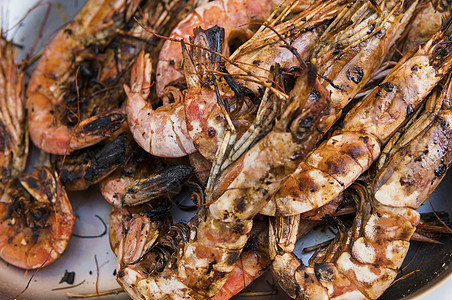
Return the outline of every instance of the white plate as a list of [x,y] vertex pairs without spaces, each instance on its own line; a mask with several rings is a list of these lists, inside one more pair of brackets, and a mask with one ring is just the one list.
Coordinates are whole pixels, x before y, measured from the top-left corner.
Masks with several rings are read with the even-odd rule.
[[[96,293],[96,282],[98,291],[104,291],[119,288],[114,276],[116,258],[110,249],[107,234],[100,238],[88,239],[73,237],[70,242],[66,251],[61,258],[54,263],[36,273],[30,283],[29,287],[18,299],[65,299],[68,291],[78,293]],[[103,232],[103,226],[95,216],[96,214],[107,223],[109,219],[110,207],[102,198],[96,186],[84,192],[70,193],[70,197],[77,220],[75,224],[74,233],[82,235],[95,235]],[[51,0],[44,3],[52,3],[49,17],[38,43],[35,52],[43,47],[61,26],[75,15],[79,8],[84,4],[86,0]],[[29,13],[21,24],[8,32],[8,38],[13,39],[15,43],[24,47],[19,57],[23,59],[33,44],[41,26],[48,4],[44,4]],[[26,286],[34,271],[27,272],[9,265],[0,260],[0,298],[11,298],[19,294]],[[0,0],[0,24],[4,28],[10,28],[21,20],[38,1],[34,0]],[[420,295],[415,299],[450,299],[449,295],[452,290],[452,275],[449,275],[435,286]],[[444,191],[440,197],[433,195],[436,210],[450,210],[451,204],[446,201],[451,189],[452,176],[450,174],[439,187]],[[80,286],[66,290],[52,291],[52,289],[70,286],[66,283],[59,283],[65,271],[75,272],[75,284],[83,282]],[[302,248],[325,240],[325,235],[313,235],[297,244],[296,250],[300,253]],[[261,291],[270,289],[266,280],[272,281],[270,273],[252,288]],[[287,297],[281,291],[276,295],[263,297],[267,299],[282,299]],[[115,296],[108,296],[108,299],[128,299],[128,296],[123,293]],[[36,151],[30,159],[34,165],[38,164],[38,156]],[[176,219],[188,219],[189,215],[177,212]],[[95,256],[97,258],[99,274],[96,270]],[[428,205],[423,205],[422,210],[429,210]],[[307,259],[310,255],[303,255],[303,260]]]

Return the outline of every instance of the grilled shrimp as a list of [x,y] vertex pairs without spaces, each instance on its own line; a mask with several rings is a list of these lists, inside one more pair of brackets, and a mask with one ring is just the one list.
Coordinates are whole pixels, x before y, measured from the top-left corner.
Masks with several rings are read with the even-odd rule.
[[111,248],[117,257],[117,268],[118,272],[117,277],[118,282],[130,296],[137,299],[135,291],[129,287],[127,280],[133,280],[136,276],[140,276],[141,268],[145,268],[150,266],[157,267],[158,261],[143,261],[143,254],[148,252],[155,244],[161,233],[166,232],[171,225],[172,220],[168,210],[170,206],[170,202],[165,199],[152,199],[154,200],[143,205],[132,207],[113,207],[110,216],[110,223],[109,236]]
[[[271,26],[271,29],[264,26],[250,39],[236,50],[227,61],[223,62],[221,58],[203,50],[206,48],[219,53],[222,47],[223,35],[228,35],[220,27],[216,26],[205,31],[198,28],[194,30],[195,36],[191,42],[197,45],[191,48],[191,55],[183,48],[185,76],[188,88],[184,98],[184,102],[188,132],[200,153],[209,160],[214,161],[219,144],[224,137],[225,128],[230,123],[222,110],[230,111],[230,117],[238,136],[242,135],[256,117],[255,103],[261,98],[266,87],[271,86],[271,67],[278,63],[281,68],[290,72],[291,68],[299,65],[301,60],[305,60],[311,52],[328,23],[341,11],[347,2],[333,1],[321,1],[310,6],[292,18],[283,22],[284,17],[293,11],[292,5],[266,21],[267,26]],[[284,32],[284,41],[280,41],[280,37],[276,32]],[[216,78],[218,73],[223,75]],[[204,47],[199,50],[199,45]]]
[[451,143],[452,125],[451,103],[452,97],[452,83],[450,75],[440,97],[434,91],[427,102],[427,112],[419,117],[402,136],[396,136],[384,152],[389,154],[382,157],[379,169],[373,182],[367,187],[360,184],[353,185],[357,201],[357,213],[352,227],[347,231],[337,236],[333,243],[323,250],[317,253],[310,259],[309,266],[304,266],[292,253],[284,251],[279,246],[285,240],[278,240],[278,229],[271,225],[270,236],[272,270],[282,286],[291,297],[328,299],[333,298],[376,299],[389,287],[395,278],[409,248],[409,241],[419,222],[419,213],[414,210],[420,206],[441,181],[452,161]]
[[[93,48],[100,49],[110,42],[115,31],[126,20],[130,19],[137,7],[136,0],[126,4],[123,0],[92,0],[87,2],[74,19],[60,31],[46,48],[33,73],[28,86],[26,103],[29,114],[30,137],[36,146],[48,152],[56,154],[69,154],[71,151],[93,145],[121,127],[126,117],[118,108],[117,104],[107,105],[114,102],[109,96],[115,97],[119,95],[109,95],[111,88],[99,87],[96,82],[105,82],[110,76],[110,70],[93,70],[91,66],[98,66],[104,63],[101,55],[95,56],[89,50]],[[94,84],[102,96],[98,104],[90,98],[94,95],[84,94],[85,90],[89,93],[95,93]],[[81,79],[77,77],[78,73],[82,75]],[[118,74],[113,74],[113,82],[115,78]]]
[[9,197],[0,203],[0,257],[11,264],[24,269],[33,269],[45,266],[56,260],[64,251],[71,237],[75,218],[72,212],[72,208],[63,186],[59,181],[56,173],[47,167],[42,167],[29,174],[22,174],[14,181],[6,192]]
[[0,38],[0,133],[1,140],[0,145],[0,197],[1,201],[10,201],[2,198],[12,181],[24,170],[28,154],[28,132],[26,124],[26,113],[24,107],[24,84],[23,79],[24,75],[15,64],[15,53],[14,46],[1,35]]
[[[213,189],[213,199],[217,200],[209,206],[210,211],[218,218],[228,222],[238,219],[247,219],[259,212],[279,187],[283,178],[295,170],[296,166],[316,145],[320,139],[339,117],[340,112],[378,68],[389,48],[393,45],[408,21],[416,3],[406,7],[404,13],[394,14],[399,8],[399,4],[385,2],[385,14],[379,15],[369,2],[358,2],[344,9],[329,27],[324,40],[320,39],[319,43],[330,42],[339,47],[325,46],[314,49],[314,61],[318,66],[320,78],[313,91],[299,109],[298,114],[290,124],[285,124],[289,120],[280,119],[291,133],[285,132],[287,138],[283,139],[275,137],[281,133],[273,130],[221,174],[216,180],[217,184]],[[255,173],[256,160],[265,152],[276,151],[274,162],[269,154],[269,162],[258,163],[267,166]],[[368,32],[369,23],[375,26],[374,30],[384,32],[384,37],[377,36],[375,32]],[[289,95],[288,99],[306,91],[298,91],[294,88]],[[274,214],[274,207],[269,206],[263,213]],[[344,31],[336,32],[334,28],[340,28]]]
[[152,61],[149,53],[141,51],[132,69],[131,80],[131,86],[124,85],[124,88],[127,95],[127,104],[128,122],[135,141],[145,150],[151,154],[156,156],[169,157],[179,157],[194,153],[196,149],[191,138],[189,137],[186,126],[182,92],[178,89],[173,87],[168,88],[168,94],[170,94],[174,102],[160,107],[154,110],[151,103],[146,101],[151,91],[151,87]]
[[[162,272],[141,278],[133,282],[133,286],[138,294],[145,298],[169,298],[173,299],[184,298],[204,298],[211,297],[218,293],[227,279],[227,275],[233,270],[250,233],[253,223],[252,219],[238,219],[233,222],[225,222],[213,215],[207,207],[203,207],[194,219],[187,224],[181,224],[185,229],[177,244],[180,244],[179,249],[176,253],[176,261],[172,264],[167,266]],[[309,72],[306,67],[294,90],[294,102],[287,113],[287,119],[296,113],[299,104],[306,100],[300,96],[308,96],[315,80],[315,72]],[[262,159],[253,161],[253,165],[257,168],[272,168],[267,166],[268,160],[274,161],[273,157],[277,150],[273,147],[266,147],[267,152],[261,155]],[[285,132],[287,124],[280,124],[280,131],[273,134],[279,140],[284,139],[291,140],[292,134]],[[265,141],[269,144],[276,139],[271,138]],[[308,73],[310,74],[308,81]]]
[[301,213],[321,206],[333,199],[348,186],[376,160],[380,153],[380,147],[386,143],[390,137],[424,100],[429,93],[450,69],[452,65],[452,40],[450,36],[445,36],[445,32],[452,22],[452,17],[438,33],[433,36],[426,44],[415,52],[411,52],[404,57],[379,86],[374,89],[360,104],[356,106],[346,115],[342,129],[336,131],[330,138],[323,142],[302,161],[295,172],[284,180],[279,191],[273,196],[272,201],[271,213],[279,215],[292,215]]
[[[125,86],[125,90],[128,97],[127,104],[128,119],[133,136],[139,145],[148,152],[156,156],[173,157],[181,157],[197,151],[187,130],[186,116],[184,108],[184,98],[179,88],[169,85],[173,81],[184,78],[184,72],[180,67],[182,59],[182,52],[178,43],[167,41],[161,49],[156,72],[156,96],[163,99],[164,105],[154,110],[151,103],[146,100],[151,92],[151,77],[153,70],[153,64],[150,54],[141,53],[138,58],[133,68],[131,78],[131,86]],[[217,0],[202,5],[189,15],[174,28],[170,36],[179,40],[188,39],[193,33],[193,29],[199,26],[208,27],[219,25],[225,29],[225,40],[228,41],[237,36],[251,37],[252,31],[248,28],[256,22],[263,22],[270,14],[277,5],[272,2],[229,0],[225,3]],[[195,113],[205,119],[214,120],[221,110],[217,109],[217,113],[212,117],[208,118],[206,113]],[[222,52],[223,48],[220,43],[220,49],[214,48],[215,52]],[[213,105],[216,105],[216,97],[213,97]],[[209,133],[221,137],[221,133]],[[231,18],[231,14],[233,10],[235,18]],[[196,108],[200,108],[203,103],[199,103]],[[227,44],[224,49],[228,49]]]
[[[29,113],[30,136],[35,145],[48,152],[56,154],[68,154],[72,151],[90,146],[108,137],[118,130],[126,119],[126,114],[120,107],[126,98],[122,85],[129,80],[131,65],[142,48],[151,48],[151,52],[160,49],[160,43],[151,33],[141,28],[141,24],[163,34],[168,34],[171,27],[192,10],[193,1],[161,1],[107,0],[89,0],[71,22],[60,31],[46,48],[31,78],[27,92],[27,106]],[[140,25],[131,18],[135,15],[140,21]]]
[[[51,162],[60,175],[60,180],[68,190],[85,190],[90,186],[99,182],[124,164],[125,160],[130,154],[133,141],[132,137],[126,132],[122,132],[116,137],[102,141],[93,146],[81,150],[77,150],[66,156],[52,155]],[[119,130],[112,135],[114,136],[121,130]]]
[[[281,1],[277,0],[267,1],[245,0],[228,0],[222,1],[216,0],[204,4],[198,7],[175,27],[171,32],[170,37],[177,40],[187,40],[193,33],[193,29],[199,27],[208,28],[216,25],[225,29],[225,41],[223,48],[225,56],[229,56],[229,49],[232,44],[239,42],[238,39],[247,40],[254,34],[253,30],[266,20],[278,5]],[[156,71],[156,89],[158,97],[165,97],[165,88],[172,82],[184,80],[184,71],[181,67],[182,55],[179,44],[167,40],[163,45],[158,59],[158,63]]]

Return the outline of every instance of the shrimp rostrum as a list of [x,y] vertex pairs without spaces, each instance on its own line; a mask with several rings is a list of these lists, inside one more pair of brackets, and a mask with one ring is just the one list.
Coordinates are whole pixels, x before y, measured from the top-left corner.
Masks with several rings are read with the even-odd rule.
[[283,250],[284,240],[279,238],[281,229],[272,224],[270,234],[272,270],[282,286],[291,297],[314,299],[349,298],[358,299],[376,299],[389,287],[395,278],[409,248],[409,241],[419,222],[419,213],[415,211],[426,199],[441,181],[452,161],[451,143],[452,125],[451,102],[452,98],[452,84],[450,74],[443,91],[434,90],[426,103],[426,111],[418,116],[401,135],[394,135],[384,152],[389,154],[382,156],[376,176],[368,186],[356,183],[350,187],[354,191],[357,208],[357,213],[351,229],[339,234],[329,246],[313,255],[306,267],[291,253]]

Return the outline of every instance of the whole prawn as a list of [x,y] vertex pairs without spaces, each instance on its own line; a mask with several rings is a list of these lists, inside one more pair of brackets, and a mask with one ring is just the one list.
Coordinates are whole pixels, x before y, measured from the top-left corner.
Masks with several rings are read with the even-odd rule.
[[291,297],[332,299],[331,298],[376,299],[392,284],[409,248],[409,241],[419,222],[419,213],[415,211],[436,187],[444,176],[448,167],[452,161],[451,145],[452,123],[451,105],[452,95],[452,82],[450,74],[441,95],[435,90],[427,101],[426,111],[401,135],[396,135],[385,150],[386,155],[382,156],[376,177],[368,187],[361,184],[352,185],[356,195],[357,213],[352,227],[340,235],[325,249],[318,252],[310,259],[309,266],[304,266],[292,253],[284,251],[279,245],[285,243],[284,239],[279,239],[279,228],[271,226],[270,235],[272,270],[282,286]]
[[[69,119],[64,122],[64,116],[68,113],[64,108],[64,99],[70,97],[71,85],[74,81],[77,85],[77,69],[83,73],[83,61],[86,57],[89,63],[89,54],[79,54],[93,44],[99,47],[106,45],[110,41],[115,30],[122,24],[124,19],[130,19],[137,7],[136,1],[130,1],[126,6],[124,0],[91,0],[86,3],[73,20],[60,31],[46,48],[33,73],[28,86],[26,103],[29,114],[28,122],[30,127],[30,135],[33,142],[36,146],[48,152],[56,154],[68,154],[74,150],[83,148],[95,144],[111,133],[120,128],[125,119],[125,115],[119,109],[112,109],[90,112],[84,120],[78,120],[74,126],[72,120],[73,116],[69,113]],[[76,91],[84,89],[82,87],[76,86]],[[86,74],[89,78],[98,74]],[[75,98],[76,106],[79,102]],[[76,114],[75,118],[81,117]],[[78,63],[82,64],[77,68]]]

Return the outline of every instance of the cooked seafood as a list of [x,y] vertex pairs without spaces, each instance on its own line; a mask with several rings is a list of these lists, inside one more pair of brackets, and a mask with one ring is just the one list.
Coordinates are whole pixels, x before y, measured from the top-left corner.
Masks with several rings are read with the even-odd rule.
[[151,86],[152,62],[149,54],[141,51],[132,69],[131,80],[131,86],[124,85],[124,88],[127,95],[127,109],[129,126],[135,140],[143,149],[155,156],[170,157],[181,157],[197,151],[192,140],[188,135],[186,126],[182,92],[176,88],[168,88],[168,93],[175,102],[160,107],[154,110],[151,103],[146,101],[151,91]]
[[450,17],[452,10],[452,4],[448,1],[436,0],[438,1],[425,1],[421,3],[407,31],[406,36],[403,42],[402,53],[406,53],[413,48],[426,42],[441,28],[442,22]]
[[0,201],[0,257],[11,264],[24,269],[35,269],[48,265],[61,256],[70,240],[75,219],[72,212],[72,208],[66,193],[55,172],[46,167],[40,167],[30,174],[22,174],[14,181],[6,192],[8,196],[8,202]]
[[125,160],[130,154],[133,141],[132,137],[127,132],[122,132],[115,138],[111,140],[105,140],[91,147],[75,151],[66,156],[52,155],[50,160],[60,175],[60,180],[68,190],[85,190],[90,186],[101,181],[118,168],[124,164]]
[[[160,49],[158,39],[140,26],[148,26],[153,30],[158,31],[162,34],[168,34],[171,27],[192,10],[196,2],[189,0],[168,1],[102,0],[89,0],[70,23],[59,31],[51,43],[47,46],[34,71],[27,90],[27,107],[29,112],[30,136],[37,147],[54,154],[68,154],[72,151],[90,146],[104,139],[120,128],[126,117],[121,105],[126,98],[123,89],[123,84],[129,81],[130,68],[133,61],[142,48],[149,48],[156,53]],[[133,18],[135,16],[141,21],[139,26]]]
[[[193,33],[193,29],[200,27],[206,29],[216,25],[225,29],[225,42],[223,46],[225,56],[229,56],[229,50],[230,46],[234,47],[234,39],[248,40],[254,33],[252,28],[257,28],[266,20],[282,1],[278,0],[266,1],[244,0],[227,0],[223,1],[215,0],[204,4],[197,8],[177,25],[171,32],[170,37],[175,40],[187,40]],[[180,44],[171,41],[167,41],[163,46],[158,59],[158,63],[156,71],[156,88],[158,97],[164,97],[165,93],[164,89],[171,83],[177,81],[184,80],[184,72],[181,67],[182,55]]]
[[[334,46],[322,47],[318,49],[320,54],[325,49],[325,54],[315,57],[315,63],[323,62],[318,66],[324,73],[320,73],[319,83],[314,87],[313,92],[297,109],[298,115],[289,123],[289,119],[285,120],[283,113],[274,129],[231,165],[219,176],[212,197],[217,200],[208,207],[214,216],[226,222],[230,222],[239,219],[247,219],[255,215],[267,204],[267,200],[278,190],[285,177],[295,170],[296,166],[316,145],[320,139],[339,117],[340,112],[376,70],[391,46],[403,30],[416,3],[412,3],[403,14],[394,14],[400,8],[398,3],[385,2],[386,13],[380,16],[373,6],[366,2],[359,1],[347,8],[340,14],[341,18],[331,24],[325,40],[339,44],[341,49],[339,59],[334,54]],[[368,32],[367,25],[379,21],[374,29],[384,33],[383,37],[376,36],[376,32]],[[262,213],[275,214],[276,206],[271,202]],[[296,86],[289,95],[289,99],[305,90],[297,91]],[[335,33],[335,26],[343,29],[330,37],[328,33]],[[380,58],[379,62],[372,65],[368,62],[370,56],[373,63]],[[260,157],[264,158],[268,154],[268,160],[260,162]],[[283,139],[278,137],[283,133],[287,136]],[[279,152],[270,155],[270,150]],[[350,37],[344,39],[343,34]],[[328,80],[329,75],[334,81]]]
[[298,167],[296,171],[284,180],[279,191],[273,197],[273,204],[270,211],[274,215],[292,215],[301,213],[321,206],[333,199],[348,186],[376,160],[380,153],[380,147],[386,143],[390,137],[418,107],[430,92],[452,67],[452,38],[444,34],[452,22],[451,17],[440,31],[431,38],[428,43],[418,49],[407,54],[391,72],[381,84],[377,87],[358,105],[353,108],[345,117],[342,129],[338,130],[306,157]]
[[[102,70],[101,66],[107,62],[102,61],[102,55],[94,55],[89,51],[93,48],[100,49],[112,40],[112,36],[121,25],[132,17],[139,4],[135,1],[111,0],[92,0],[87,2],[74,19],[60,31],[46,48],[33,73],[28,86],[26,103],[29,114],[28,120],[31,139],[37,147],[54,154],[68,154],[72,151],[95,144],[113,132],[120,128],[126,117],[114,100],[115,93],[122,94],[117,90],[110,96],[111,88],[103,86],[99,87],[95,82],[106,82],[107,78],[113,78],[114,83],[117,75],[114,63],[108,66],[112,70]],[[101,99],[90,99],[95,93],[97,87]],[[91,66],[99,66],[94,71]],[[110,77],[110,71],[116,73]],[[111,59],[107,54],[105,59]],[[83,77],[79,78],[79,72]],[[96,84],[96,88],[91,87]]]
[[3,32],[0,36],[0,139],[0,198],[2,202],[9,202],[8,196],[5,193],[14,180],[25,168],[28,154],[28,130],[26,124],[26,114],[24,104],[24,73],[20,71],[18,67],[15,63],[15,47],[3,37]]
[[452,83],[450,75],[440,98],[434,91],[429,101],[433,102],[431,111],[427,111],[428,116],[421,115],[400,138],[390,144],[389,154],[383,158],[383,167],[379,169],[376,178],[367,188],[359,184],[353,185],[356,195],[357,213],[352,228],[337,236],[334,242],[311,258],[309,266],[305,266],[291,253],[283,251],[278,244],[286,242],[279,238],[278,228],[271,226],[270,235],[272,270],[287,293],[292,297],[320,298],[327,299],[335,298],[376,299],[386,290],[395,278],[409,247],[409,241],[419,221],[419,213],[415,211],[436,187],[443,177],[452,160],[451,146],[452,122],[451,106],[452,94]]
[[[251,39],[237,49],[230,58],[223,62],[219,56],[214,54],[221,52],[223,37],[226,33],[219,27],[215,26],[207,30],[195,29],[190,54],[183,48],[185,76],[188,88],[184,100],[188,132],[200,153],[212,162],[216,156],[218,147],[225,137],[225,128],[230,127],[235,131],[237,136],[241,136],[246,129],[255,136],[257,132],[256,127],[250,128],[250,124],[256,117],[256,107],[263,95],[265,89],[272,86],[271,77],[271,66],[278,64],[281,69],[286,70],[299,65],[301,60],[306,59],[311,52],[328,23],[346,6],[347,2],[339,1],[321,1],[312,5],[288,20],[283,18],[294,11],[293,4],[282,11],[272,15]],[[274,93],[278,92],[283,101],[286,95],[275,89]],[[283,32],[285,41],[281,41],[281,36],[276,32]]]

